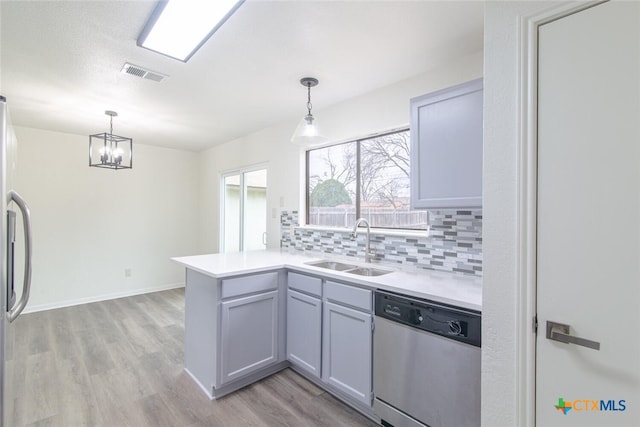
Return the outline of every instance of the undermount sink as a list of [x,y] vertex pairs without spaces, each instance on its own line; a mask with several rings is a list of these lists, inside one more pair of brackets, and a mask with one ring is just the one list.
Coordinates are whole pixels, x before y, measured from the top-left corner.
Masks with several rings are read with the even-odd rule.
[[333,261],[324,260],[322,261],[318,261],[305,263],[308,265],[331,270],[343,272],[356,275],[373,277],[391,273],[391,271],[368,267],[359,267],[355,265],[349,264]]
[[358,267],[355,265],[332,261],[328,261],[324,260],[325,261],[310,262],[306,264],[317,267],[322,268],[328,269],[336,271],[341,271],[352,270]]
[[391,273],[391,271],[378,269],[374,268],[360,267],[362,268],[357,268],[345,271],[348,273],[363,276],[379,276]]

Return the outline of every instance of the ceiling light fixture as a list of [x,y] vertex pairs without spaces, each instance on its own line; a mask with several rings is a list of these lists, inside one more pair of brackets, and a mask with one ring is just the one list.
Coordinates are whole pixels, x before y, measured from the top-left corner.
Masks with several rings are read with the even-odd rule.
[[113,134],[113,117],[117,116],[117,112],[107,110],[104,114],[110,116],[110,131],[89,136],[89,166],[114,169],[132,169],[132,138],[123,137]]
[[295,144],[306,146],[318,145],[327,141],[320,131],[317,123],[315,123],[316,120],[312,114],[311,91],[311,87],[317,86],[319,82],[318,79],[311,77],[305,77],[300,80],[300,83],[307,88],[308,93],[307,104],[307,114],[302,119],[298,125],[291,139],[291,141]]
[[246,0],[162,0],[155,9],[137,41],[137,45],[184,62],[188,61],[195,53],[231,16]]

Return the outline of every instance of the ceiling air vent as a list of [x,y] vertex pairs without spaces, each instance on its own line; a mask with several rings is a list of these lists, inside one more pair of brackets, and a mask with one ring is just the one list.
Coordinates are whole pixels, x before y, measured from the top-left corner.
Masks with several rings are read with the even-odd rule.
[[155,72],[133,64],[125,63],[121,71],[123,73],[132,75],[157,82],[160,82],[169,76],[159,73]]

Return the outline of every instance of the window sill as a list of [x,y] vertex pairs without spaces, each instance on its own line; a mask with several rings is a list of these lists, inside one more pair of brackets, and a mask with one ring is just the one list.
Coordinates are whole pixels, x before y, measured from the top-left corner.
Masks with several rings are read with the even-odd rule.
[[[429,229],[425,230],[407,230],[393,229],[377,228],[371,227],[371,234],[399,237],[419,237],[424,238],[429,236]],[[353,228],[306,225],[296,226],[295,229],[317,231],[328,231],[342,233],[352,233]],[[366,227],[359,227],[359,231],[366,230]]]

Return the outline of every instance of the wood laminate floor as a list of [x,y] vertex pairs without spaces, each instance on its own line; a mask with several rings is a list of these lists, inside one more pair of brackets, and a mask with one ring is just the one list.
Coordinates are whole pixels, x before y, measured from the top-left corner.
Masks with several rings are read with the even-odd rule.
[[210,401],[183,370],[184,289],[171,290],[23,315],[14,324],[15,341],[7,365],[8,383],[17,398],[6,401],[10,427],[29,426],[110,426],[198,426],[375,426],[372,422],[294,372],[288,369],[216,401]]

